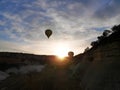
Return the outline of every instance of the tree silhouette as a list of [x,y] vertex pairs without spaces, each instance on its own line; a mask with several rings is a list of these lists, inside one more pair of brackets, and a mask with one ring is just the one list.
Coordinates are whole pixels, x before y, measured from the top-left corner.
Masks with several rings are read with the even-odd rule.
[[99,42],[106,38],[107,37],[111,34],[111,31],[109,30],[104,30],[103,34],[102,35],[97,37]]
[[83,51],[86,52],[91,48],[88,47]]
[[93,47],[98,45],[98,41],[94,41],[92,42],[91,43],[92,48]]
[[118,25],[116,27],[116,25],[111,28],[113,32],[117,32],[120,31],[120,24]]
[[105,37],[103,36],[98,36],[97,38],[99,42],[103,40]]
[[105,37],[109,36],[111,32],[110,30],[104,30],[103,35]]
[[74,54],[75,53],[71,51],[69,52],[68,53],[69,58],[73,58]]
[[[113,36],[116,37],[117,36],[117,37],[120,35],[119,33],[120,33],[120,24],[119,25],[116,25],[112,27],[111,30],[104,30],[104,32],[102,33],[102,35],[97,37],[98,40],[91,42],[91,45],[92,47],[95,47],[99,45],[102,45],[108,42],[108,41],[110,41],[110,38],[113,37]],[[112,30],[112,31],[111,30]],[[112,39],[111,40],[112,40]]]

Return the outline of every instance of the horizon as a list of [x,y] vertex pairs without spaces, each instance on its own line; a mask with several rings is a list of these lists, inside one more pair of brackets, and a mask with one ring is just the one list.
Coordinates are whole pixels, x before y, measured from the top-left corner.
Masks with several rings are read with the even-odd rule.
[[[31,2],[28,0],[24,1],[18,0],[11,0],[13,1],[5,0],[1,0],[0,3],[0,51],[7,52],[14,52],[27,53],[39,55],[61,55],[68,56],[68,51],[73,51],[75,55],[79,54],[84,52],[84,51],[87,47],[91,47],[90,44],[91,42],[96,40],[98,35],[99,36],[100,36],[104,30],[109,29],[113,26],[119,24],[120,24],[120,10],[117,8],[120,8],[120,1],[118,0],[106,0],[108,1],[102,0],[75,0],[77,1],[71,0],[58,0],[60,1],[55,0],[51,1],[52,0],[31,0]],[[53,33],[52,34],[49,39],[45,34],[45,30],[47,29],[51,29]]]

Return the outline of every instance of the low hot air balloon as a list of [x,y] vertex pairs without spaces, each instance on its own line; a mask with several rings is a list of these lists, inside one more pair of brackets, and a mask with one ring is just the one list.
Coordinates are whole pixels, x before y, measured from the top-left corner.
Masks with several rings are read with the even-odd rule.
[[52,30],[48,29],[46,30],[45,31],[45,35],[49,38],[52,34]]

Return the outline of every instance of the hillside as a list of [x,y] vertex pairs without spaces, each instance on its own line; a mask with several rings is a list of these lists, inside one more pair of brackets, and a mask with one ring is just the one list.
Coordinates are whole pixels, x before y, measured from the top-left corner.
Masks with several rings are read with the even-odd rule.
[[76,65],[76,69],[74,73],[74,76],[81,81],[80,84],[83,89],[84,90],[119,90],[120,88],[120,71],[120,25],[118,25],[116,31],[112,33],[112,34],[107,37],[103,38],[101,41],[97,41],[97,43],[90,49],[86,52],[82,54],[75,56],[75,60],[79,63]]
[[0,52],[0,62],[3,63],[18,64],[36,64],[34,63],[44,64],[49,63],[55,60],[57,57],[53,55],[37,55],[33,54],[21,53],[5,52]]

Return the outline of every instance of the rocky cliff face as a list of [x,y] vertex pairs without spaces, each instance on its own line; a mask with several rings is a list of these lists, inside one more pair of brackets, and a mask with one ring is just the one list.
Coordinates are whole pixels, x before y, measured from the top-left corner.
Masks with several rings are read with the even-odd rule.
[[[83,89],[84,90],[120,90],[120,33],[118,32],[113,34],[110,37],[103,41],[104,43],[99,44],[97,47],[93,48],[88,51],[84,53],[80,61],[81,61],[77,66],[76,72],[79,72],[79,75],[77,73],[77,77],[78,77],[81,76],[80,73],[81,75],[82,73],[82,77],[80,79],[80,84]],[[80,66],[85,66],[84,68]],[[80,70],[83,69],[84,69],[84,71]]]
[[[82,83],[81,81],[82,87],[86,90],[119,90],[120,88],[120,46],[119,48],[120,43],[118,42],[114,42],[110,44],[108,44],[106,45],[98,48],[92,52],[91,57],[93,60],[90,64],[85,73],[84,74],[83,78],[82,79]],[[85,56],[88,57],[87,59],[91,56]]]
[[120,42],[118,41],[114,41],[116,42],[113,42],[103,46],[101,46],[95,50],[93,52],[93,58],[96,63],[96,61],[105,60],[110,60],[108,61],[113,60],[119,60],[120,58]]

